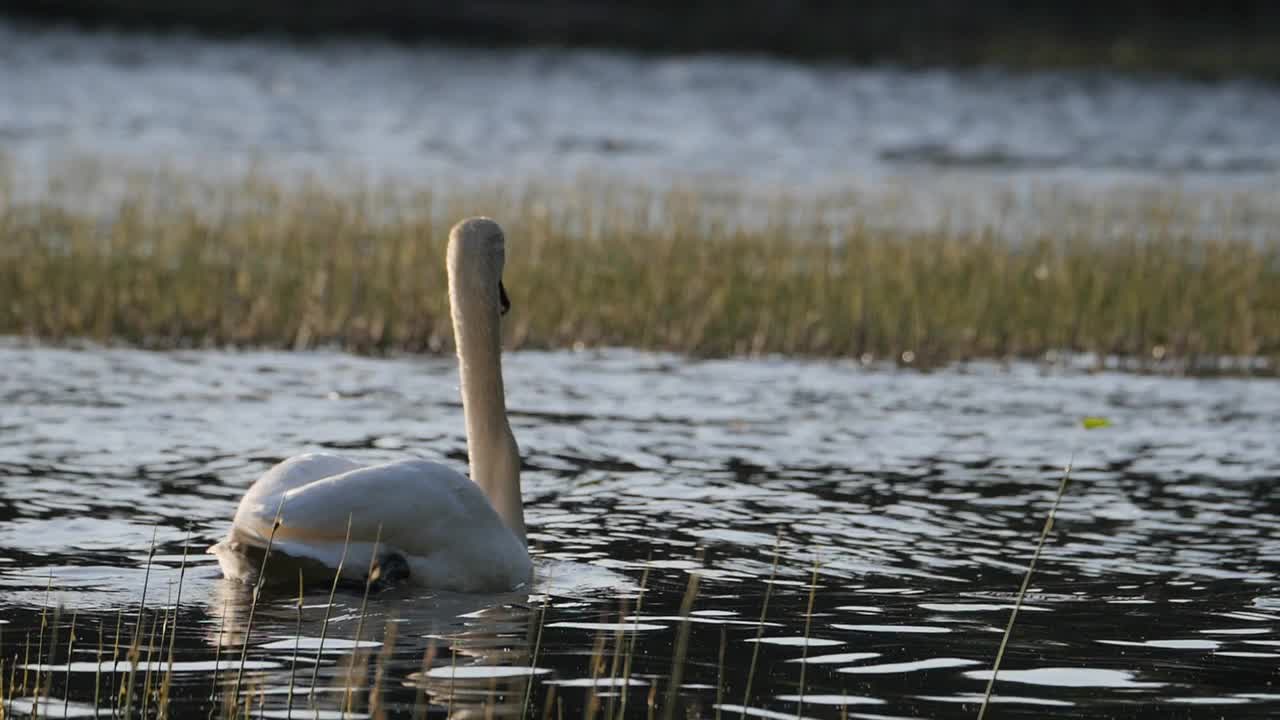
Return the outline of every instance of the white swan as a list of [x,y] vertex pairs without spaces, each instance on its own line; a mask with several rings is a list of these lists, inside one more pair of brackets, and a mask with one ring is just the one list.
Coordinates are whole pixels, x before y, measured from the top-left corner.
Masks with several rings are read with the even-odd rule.
[[[489,218],[470,218],[452,228],[447,253],[448,285],[459,366],[472,480],[443,464],[414,458],[367,467],[333,454],[307,454],[290,458],[270,469],[250,487],[239,505],[227,539],[210,548],[227,577],[244,580],[254,564],[244,561],[247,554],[261,555],[270,538],[272,559],[279,553],[303,562],[317,562],[333,570],[342,561],[344,577],[391,576],[433,588],[473,592],[510,590],[530,580],[533,568],[527,551],[519,474],[521,459],[507,419],[501,365],[500,316],[510,307],[501,280],[505,254],[503,230]],[[271,538],[278,511],[279,525]]]

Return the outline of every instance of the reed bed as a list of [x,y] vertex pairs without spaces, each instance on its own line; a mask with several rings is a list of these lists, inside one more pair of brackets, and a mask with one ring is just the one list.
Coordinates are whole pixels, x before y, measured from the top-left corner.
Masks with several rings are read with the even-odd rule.
[[509,242],[505,283],[515,306],[504,325],[508,347],[545,349],[619,346],[711,356],[778,354],[886,360],[925,367],[972,358],[1039,358],[1061,352],[1091,353],[1169,369],[1220,368],[1220,358],[1253,359],[1240,367],[1275,374],[1280,361],[1280,240],[1258,218],[1228,213],[1210,223],[1172,221],[1178,198],[1156,198],[1129,223],[1113,223],[1105,207],[1064,200],[1044,213],[1050,224],[936,222],[908,229],[875,224],[876,210],[840,197],[758,199],[691,188],[661,193],[583,182],[568,189],[525,186],[430,191],[391,187],[345,191],[311,182],[281,182],[250,176],[213,183],[174,178],[124,178],[90,205],[83,180],[67,179],[45,199],[14,201],[13,179],[0,184],[0,332],[58,341],[79,338],[151,348],[196,347],[341,348],[359,353],[448,352],[452,341],[443,260],[448,228],[459,217],[483,212],[503,222]]

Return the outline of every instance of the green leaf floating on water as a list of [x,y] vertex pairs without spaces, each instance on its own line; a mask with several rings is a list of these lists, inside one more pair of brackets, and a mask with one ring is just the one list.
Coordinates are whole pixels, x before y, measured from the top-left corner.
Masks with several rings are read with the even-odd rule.
[[1090,430],[1108,427],[1112,424],[1107,418],[1101,417],[1085,417],[1082,422],[1083,426],[1086,430]]

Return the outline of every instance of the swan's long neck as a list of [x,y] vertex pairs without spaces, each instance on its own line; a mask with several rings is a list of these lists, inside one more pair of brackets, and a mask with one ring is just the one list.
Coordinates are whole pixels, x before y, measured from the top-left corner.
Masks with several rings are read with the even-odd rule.
[[479,485],[507,526],[525,543],[526,539],[519,474],[520,466],[519,452],[508,422],[501,365],[501,339],[497,299],[498,291],[496,279],[489,281],[475,268],[461,267],[451,255],[449,271],[451,310],[460,369],[461,391],[465,417],[471,479]]

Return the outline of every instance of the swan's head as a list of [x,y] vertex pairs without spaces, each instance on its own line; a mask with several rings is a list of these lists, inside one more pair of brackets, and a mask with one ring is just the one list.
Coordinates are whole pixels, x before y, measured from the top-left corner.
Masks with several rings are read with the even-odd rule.
[[511,306],[501,279],[505,261],[505,239],[501,227],[493,220],[483,217],[472,217],[458,222],[450,231],[448,250],[448,265],[450,284],[455,293],[460,292],[470,297],[481,298],[488,304],[495,306],[500,314],[505,315]]

